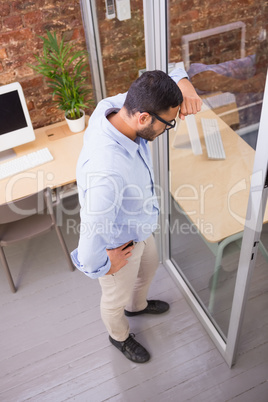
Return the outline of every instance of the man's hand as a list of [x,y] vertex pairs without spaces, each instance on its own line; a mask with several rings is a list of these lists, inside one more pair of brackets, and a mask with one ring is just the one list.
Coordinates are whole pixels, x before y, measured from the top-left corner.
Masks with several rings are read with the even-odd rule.
[[111,266],[109,271],[105,275],[110,275],[115,273],[125,266],[128,262],[128,258],[132,255],[131,251],[135,248],[132,246],[127,247],[127,245],[132,242],[128,242],[117,248],[113,249],[107,249],[107,254],[111,262]]
[[197,94],[193,86],[190,81],[186,78],[179,80],[178,84],[183,96],[183,101],[180,108],[179,117],[180,119],[184,120],[187,115],[191,114],[195,114],[201,110],[202,101],[201,99]]

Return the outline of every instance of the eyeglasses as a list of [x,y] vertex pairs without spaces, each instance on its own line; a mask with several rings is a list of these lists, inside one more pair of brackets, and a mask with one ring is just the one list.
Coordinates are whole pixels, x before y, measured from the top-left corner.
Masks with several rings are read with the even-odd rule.
[[[174,119],[169,122],[165,120],[156,114],[152,112],[146,112],[147,113],[150,115],[154,116],[155,118],[166,125],[166,129],[167,131],[173,128],[175,128],[176,124],[176,120]],[[144,113],[144,112],[140,112],[140,113]]]

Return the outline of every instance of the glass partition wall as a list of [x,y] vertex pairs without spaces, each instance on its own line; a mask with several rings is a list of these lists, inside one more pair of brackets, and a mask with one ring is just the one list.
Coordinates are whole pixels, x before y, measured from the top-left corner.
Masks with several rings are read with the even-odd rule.
[[[224,4],[225,10],[214,6],[214,2],[195,1],[191,10],[184,8],[184,2],[172,1],[168,3],[169,10],[168,31],[169,44],[168,55],[169,64],[182,61],[191,81],[197,90],[203,101],[202,111],[194,118],[187,117],[185,122],[181,122],[169,137],[170,205],[170,251],[171,259],[199,301],[207,311],[225,341],[227,337],[242,237],[249,195],[250,183],[255,154],[267,65],[267,38],[266,33],[267,15],[264,1],[250,6],[246,3],[243,7],[235,1],[230,1]],[[210,158],[204,132],[205,125],[212,120],[219,129],[226,158],[222,159]],[[200,145],[194,136],[196,129],[200,138]],[[265,252],[261,242],[261,251]]]
[[[198,302],[214,325],[225,343],[227,341],[243,235],[245,231],[246,216],[250,191],[250,180],[253,169],[264,90],[268,56],[267,39],[267,2],[241,5],[234,1],[224,2],[224,9],[215,6],[213,1],[208,2],[196,1],[192,4],[192,9],[186,8],[186,2],[170,1],[168,3],[168,37],[169,41],[168,56],[169,66],[174,63],[183,62],[190,79],[203,101],[202,111],[195,117],[187,117],[185,121],[179,123],[168,139],[170,208],[169,229],[169,245],[170,259]],[[211,130],[218,130],[223,144],[225,156],[208,155],[209,147],[209,138],[205,138],[206,134],[211,136]],[[268,268],[267,239],[260,242],[259,247]],[[204,125],[212,122],[216,127],[212,129]],[[260,285],[262,276],[260,269]]]
[[95,96],[97,102],[107,96],[111,96],[127,91],[130,85],[141,73],[146,68],[144,38],[143,7],[142,0],[129,1],[125,2],[118,2],[117,7],[115,1],[95,0],[80,0],[81,10],[82,14],[92,76]]
[[[160,69],[167,72],[179,65],[184,67],[203,100],[202,110],[194,117],[187,117],[186,121],[178,121],[177,127],[171,132],[154,141],[152,149],[156,183],[161,207],[160,228],[156,236],[163,262],[180,286],[189,302],[227,362],[231,366],[234,362],[247,299],[255,300],[246,314],[245,327],[259,326],[258,321],[266,317],[265,307],[268,266],[268,214],[267,203],[268,117],[268,88],[265,89],[267,62],[268,7],[266,1],[237,3],[233,0],[218,4],[209,0],[205,2],[197,0],[139,0],[131,2],[131,16],[121,22],[118,17],[108,18],[107,2],[99,0],[80,0],[81,4],[97,101],[106,95],[126,90],[131,82],[145,69],[144,42],[147,70]],[[209,158],[203,125],[211,119],[219,130],[225,154],[223,159]],[[141,25],[144,15],[144,32]]]
[[[167,136],[163,135],[154,151],[161,160],[156,169],[159,177],[162,199],[162,211],[161,220],[163,252],[163,261],[173,274],[221,352],[230,366],[234,363],[251,276],[255,265],[257,247],[259,253],[254,275],[256,297],[262,293],[263,270],[268,269],[268,243],[266,225],[260,240],[262,221],[268,222],[268,210],[264,213],[267,196],[265,184],[267,168],[268,147],[267,134],[268,125],[263,114],[261,131],[260,122],[267,68],[267,2],[239,4],[232,0],[219,6],[210,0],[204,3],[200,0],[194,2],[170,0],[170,1],[143,2],[146,13],[154,16],[156,35],[166,26],[165,51],[165,63],[162,53],[150,67],[169,71],[177,66],[184,66],[193,84],[203,100],[202,110],[194,117],[187,117],[185,121],[177,121],[177,127]],[[214,124],[219,132],[225,155],[208,157],[208,141],[204,137],[205,123]],[[157,8],[162,8],[164,2],[166,8],[156,17]],[[256,150],[257,145],[262,134],[262,145]],[[262,153],[263,146],[267,151]],[[149,20],[145,19],[145,27]]]

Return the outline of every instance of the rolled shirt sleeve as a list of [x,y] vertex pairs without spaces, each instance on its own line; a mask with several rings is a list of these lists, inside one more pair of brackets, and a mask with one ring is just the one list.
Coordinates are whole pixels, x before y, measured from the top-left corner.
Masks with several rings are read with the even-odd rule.
[[71,253],[71,255],[74,265],[80,270],[93,279],[104,275],[109,271],[111,264],[105,248],[113,247],[113,239],[116,234],[117,228],[114,224],[121,204],[121,197],[123,185],[123,181],[121,177],[116,174],[102,172],[100,173],[88,174],[87,180],[88,184],[87,189],[83,191],[84,195],[80,213],[81,217],[80,236],[78,248]]
[[181,79],[185,78],[189,79],[188,75],[185,70],[184,70],[180,68],[175,68],[174,71],[173,69],[169,75],[174,81],[178,84],[178,83]]

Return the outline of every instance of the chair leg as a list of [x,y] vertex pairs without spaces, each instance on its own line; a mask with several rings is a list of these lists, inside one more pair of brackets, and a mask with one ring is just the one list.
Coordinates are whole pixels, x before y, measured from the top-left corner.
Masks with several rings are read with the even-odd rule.
[[64,253],[68,262],[69,267],[71,271],[74,271],[74,266],[71,259],[70,254],[68,250],[65,242],[59,227],[56,225],[55,224],[55,229],[59,240],[62,247]]
[[15,293],[17,289],[16,288],[14,284],[13,279],[10,272],[6,257],[5,256],[4,252],[2,247],[0,247],[0,259],[3,266],[6,272],[7,276],[11,291],[14,293]]
[[213,311],[215,298],[215,294],[218,280],[219,270],[221,266],[221,264],[224,248],[229,244],[242,238],[244,232],[240,232],[238,233],[228,237],[221,241],[218,245],[216,257],[215,262],[213,278],[210,295],[210,298],[208,308],[209,311],[212,315]]

